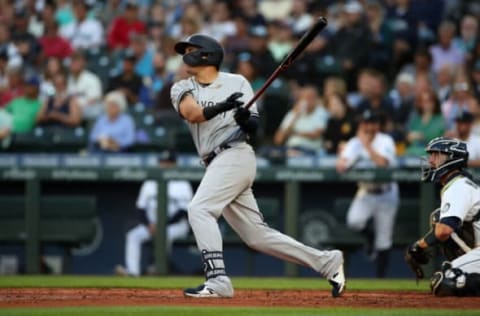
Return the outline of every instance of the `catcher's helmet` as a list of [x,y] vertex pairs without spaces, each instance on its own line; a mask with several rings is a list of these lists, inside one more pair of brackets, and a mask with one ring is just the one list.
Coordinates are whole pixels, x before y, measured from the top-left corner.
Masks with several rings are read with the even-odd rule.
[[[224,52],[222,47],[218,41],[211,37],[206,35],[199,34],[190,35],[186,40],[178,42],[174,47],[175,51],[180,54],[183,55],[183,59],[186,64],[191,66],[212,65],[219,68],[224,56]],[[188,46],[198,47],[196,51],[186,54],[185,53]]]
[[446,154],[447,158],[444,163],[436,168],[434,168],[428,163],[428,159],[424,157],[426,161],[422,165],[422,182],[432,182],[437,181],[448,172],[455,169],[460,169],[466,167],[469,155],[467,149],[467,144],[457,139],[445,137],[438,137],[431,140],[427,145],[425,149],[427,153],[437,152]]

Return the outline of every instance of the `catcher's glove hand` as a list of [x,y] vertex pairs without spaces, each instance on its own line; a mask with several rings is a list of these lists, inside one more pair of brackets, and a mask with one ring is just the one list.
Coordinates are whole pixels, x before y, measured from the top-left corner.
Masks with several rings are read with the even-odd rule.
[[424,279],[424,272],[421,266],[423,264],[427,264],[430,258],[430,254],[424,249],[418,246],[417,242],[407,248],[405,256],[405,261],[411,268],[415,274],[417,279]]

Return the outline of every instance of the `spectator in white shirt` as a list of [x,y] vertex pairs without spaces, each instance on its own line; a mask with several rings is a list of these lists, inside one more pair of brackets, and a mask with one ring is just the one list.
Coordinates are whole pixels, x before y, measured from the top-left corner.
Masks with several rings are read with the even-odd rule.
[[70,67],[70,74],[68,79],[67,90],[70,95],[75,96],[82,110],[83,117],[88,120],[94,119],[100,115],[103,111],[103,107],[101,102],[102,96],[102,85],[99,77],[85,68],[86,62],[85,56],[81,52],[77,52],[72,55]]
[[61,36],[69,40],[70,43],[75,50],[96,48],[104,44],[104,32],[102,24],[97,20],[93,18],[89,18],[87,15],[90,6],[83,0],[76,0],[74,3],[74,11],[76,20],[73,22],[61,27],[60,32]]

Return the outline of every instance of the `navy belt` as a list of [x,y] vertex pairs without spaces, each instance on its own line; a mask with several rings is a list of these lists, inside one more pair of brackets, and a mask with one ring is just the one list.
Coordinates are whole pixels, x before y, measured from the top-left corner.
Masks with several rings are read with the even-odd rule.
[[205,166],[208,166],[213,160],[216,156],[222,152],[227,149],[232,148],[232,146],[228,144],[225,144],[221,145],[215,149],[207,155],[202,160]]

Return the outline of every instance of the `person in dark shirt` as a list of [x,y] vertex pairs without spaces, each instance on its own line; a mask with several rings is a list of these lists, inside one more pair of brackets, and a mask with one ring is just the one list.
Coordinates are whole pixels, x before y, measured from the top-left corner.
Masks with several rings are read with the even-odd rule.
[[136,57],[129,51],[127,51],[124,57],[123,64],[123,71],[118,75],[112,78],[109,85],[108,92],[116,90],[119,90],[123,92],[127,99],[128,104],[131,105],[137,103],[142,86],[143,85],[141,77],[135,73],[135,69]]
[[325,105],[330,114],[324,134],[324,145],[325,149],[328,154],[336,155],[341,150],[343,145],[351,138],[355,136],[356,128],[356,123],[355,116],[348,104],[345,97],[335,91],[327,97],[325,101]]

